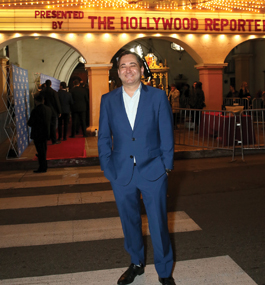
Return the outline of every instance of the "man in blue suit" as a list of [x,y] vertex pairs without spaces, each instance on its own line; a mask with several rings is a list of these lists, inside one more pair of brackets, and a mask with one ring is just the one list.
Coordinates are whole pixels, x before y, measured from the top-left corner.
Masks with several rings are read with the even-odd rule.
[[174,148],[172,112],[166,95],[164,91],[142,84],[141,77],[144,71],[143,62],[138,55],[129,51],[124,51],[118,59],[118,73],[123,86],[103,95],[101,101],[99,126],[98,147],[101,167],[106,178],[110,180],[114,193],[121,221],[125,239],[125,248],[131,258],[131,264],[118,280],[117,285],[124,285],[132,283],[137,275],[143,274],[145,264],[141,217],[140,200],[141,194],[145,205],[154,251],[154,260],[160,283],[164,285],[174,285],[175,283],[172,277],[173,254],[168,229],[166,203],[168,181],[167,175],[173,168],[173,160]]

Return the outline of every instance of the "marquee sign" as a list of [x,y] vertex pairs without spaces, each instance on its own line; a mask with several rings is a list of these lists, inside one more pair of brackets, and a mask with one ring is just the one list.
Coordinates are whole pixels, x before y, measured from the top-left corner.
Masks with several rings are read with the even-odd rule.
[[47,31],[68,32],[166,32],[199,33],[256,33],[260,34],[265,32],[265,19],[263,15],[251,14],[236,14],[203,13],[165,12],[127,12],[123,13],[116,11],[111,11],[111,16],[105,11],[98,11],[96,12],[77,10],[0,10],[0,23],[2,31],[26,31],[43,32]]

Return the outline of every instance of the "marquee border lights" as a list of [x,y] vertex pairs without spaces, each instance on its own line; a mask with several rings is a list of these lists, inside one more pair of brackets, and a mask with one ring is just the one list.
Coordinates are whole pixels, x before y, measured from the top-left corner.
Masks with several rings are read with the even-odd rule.
[[56,8],[72,8],[74,7],[82,9],[117,9],[126,10],[128,9],[145,10],[172,11],[177,10],[181,11],[194,10],[216,11],[233,12],[238,12],[259,13],[264,11],[265,4],[265,0],[260,0],[256,1],[252,0],[190,0],[147,0],[143,1],[133,0],[39,0],[0,0],[0,7],[4,9],[22,9],[43,8],[47,9]]

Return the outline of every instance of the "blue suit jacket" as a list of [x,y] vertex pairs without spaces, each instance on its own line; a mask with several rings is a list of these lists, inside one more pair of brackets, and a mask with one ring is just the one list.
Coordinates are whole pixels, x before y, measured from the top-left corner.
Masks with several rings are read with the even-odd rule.
[[122,87],[116,89],[102,96],[101,101],[99,126],[98,143],[99,156],[101,168],[104,172],[105,177],[111,181],[121,185],[127,185],[130,181],[133,173],[134,161],[134,156],[136,159],[137,167],[140,174],[143,178],[153,181],[156,180],[165,173],[165,169],[173,169],[174,144],[172,111],[165,92],[159,89],[148,86],[142,84],[140,98],[133,131],[130,125],[126,112],[123,100],[122,91]]

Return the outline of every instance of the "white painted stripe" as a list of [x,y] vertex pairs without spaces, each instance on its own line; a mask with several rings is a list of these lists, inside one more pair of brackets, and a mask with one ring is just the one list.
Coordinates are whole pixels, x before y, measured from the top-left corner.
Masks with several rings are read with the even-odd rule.
[[0,210],[12,209],[29,208],[34,208],[52,206],[68,205],[87,204],[95,203],[114,202],[115,200],[114,195],[112,190],[106,190],[108,191],[84,192],[76,193],[54,194],[50,195],[28,196],[23,197],[1,198],[0,201]]
[[[110,182],[104,177],[104,173],[101,171],[99,166],[97,167],[59,168],[57,169],[48,169],[47,173],[33,173],[33,171],[16,171],[0,172],[0,179],[5,179],[10,179],[10,181],[1,183],[1,180],[0,181],[0,189],[21,188],[47,187],[52,186],[67,185],[84,184],[101,183]],[[80,174],[85,174],[83,173],[92,174],[101,174],[97,177],[80,178]],[[54,176],[58,176],[55,180]]]
[[43,187],[47,187],[65,185],[76,185],[80,184],[81,185],[86,184],[103,183],[110,182],[104,177],[98,177],[82,178],[73,176],[71,177],[63,177],[60,179],[50,180],[49,177],[45,177],[46,180],[31,181],[13,182],[0,183],[0,189],[7,189],[16,188],[14,189],[23,188],[30,188]]
[[0,172],[0,178],[8,178],[8,177],[12,179],[16,178],[31,177],[45,177],[57,175],[65,175],[75,173],[103,173],[100,168],[100,166],[85,166],[83,167],[78,167],[58,168],[48,168],[48,171],[45,173],[35,173],[34,174],[32,170],[20,170],[4,171]]
[[[6,225],[0,226],[0,248],[28,246],[68,243],[85,241],[100,240],[123,238],[123,233],[119,217],[113,217],[115,218],[92,219],[86,220],[68,221],[45,223],[10,225]],[[170,212],[168,215],[168,220],[169,230],[171,233],[178,232],[197,231],[202,229],[184,212]],[[147,216],[142,216],[143,228],[143,235],[149,235]]]
[[[215,284],[222,285],[226,285],[230,284],[237,285],[258,285],[228,256],[220,256],[222,257],[217,257],[193,260],[176,262],[173,274],[176,284],[183,285],[211,285]],[[94,271],[68,274],[23,278],[3,280],[0,281],[1,285],[79,285],[103,285],[116,284],[119,277],[127,268],[118,268],[120,269],[115,269]],[[159,285],[157,274],[153,265],[147,265],[145,269],[145,274],[136,277],[135,281],[132,283],[135,285]]]

